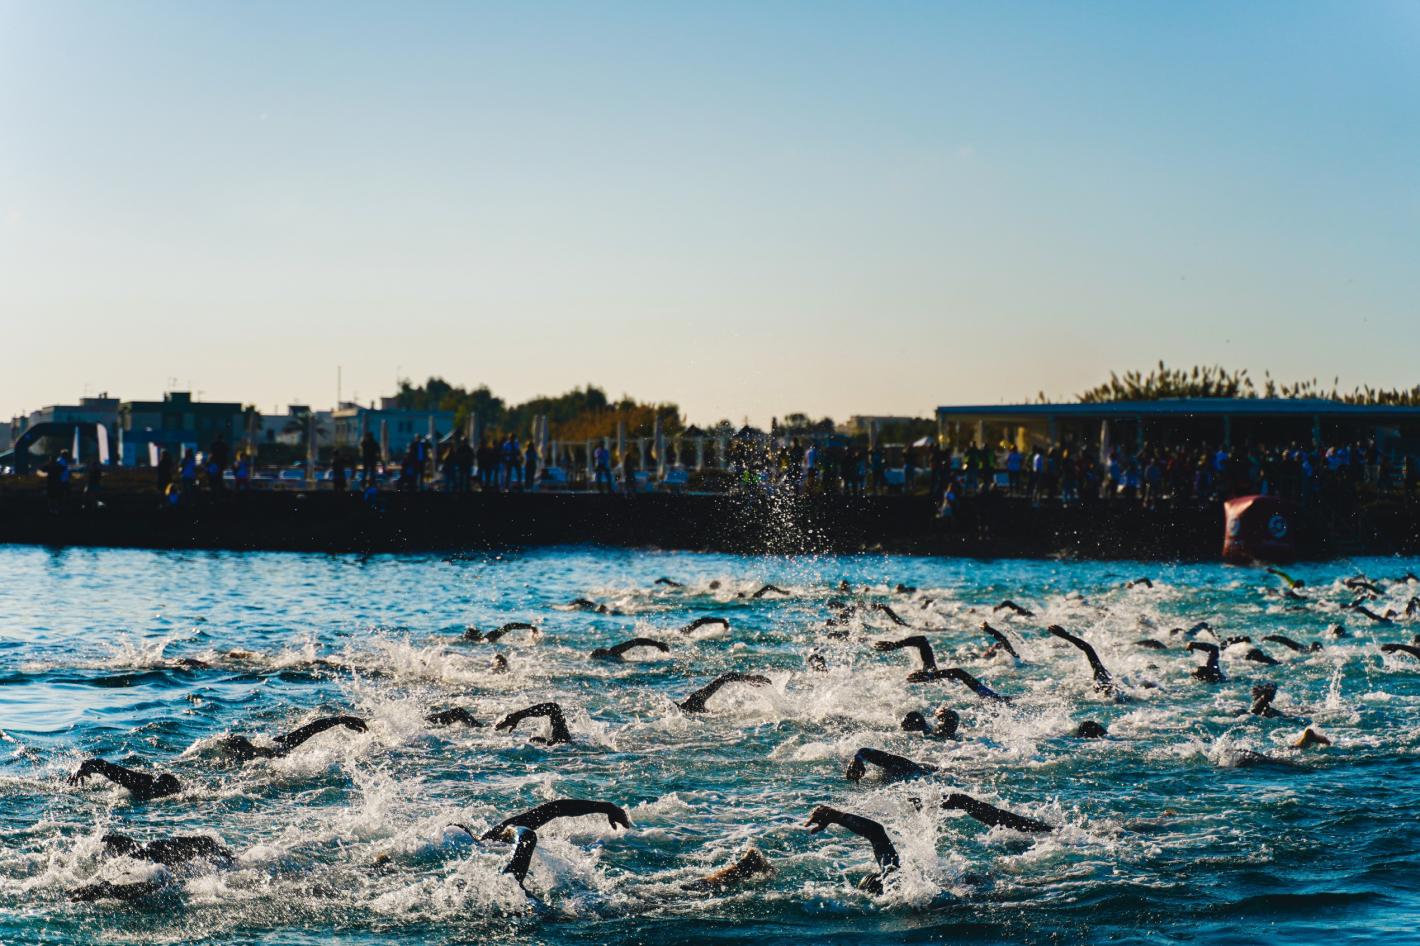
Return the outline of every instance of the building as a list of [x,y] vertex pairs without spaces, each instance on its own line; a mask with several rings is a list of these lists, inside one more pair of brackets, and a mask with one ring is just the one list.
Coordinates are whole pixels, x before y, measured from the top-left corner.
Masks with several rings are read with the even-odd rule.
[[178,457],[187,447],[204,452],[221,435],[235,452],[246,435],[246,412],[242,404],[235,402],[195,402],[189,392],[167,392],[161,401],[124,401],[118,405],[118,423],[121,439],[120,463],[125,466],[148,465],[156,452],[166,449]]
[[288,405],[286,413],[261,414],[255,432],[255,438],[259,449],[261,445],[279,444],[298,447],[304,444],[309,420],[314,414],[316,443],[318,449],[329,447],[335,442],[333,412],[328,410],[313,410],[307,405]]
[[884,415],[880,416],[864,415],[854,415],[849,417],[847,421],[839,425],[838,433],[851,437],[867,436],[873,427],[882,428],[893,426],[904,426],[919,422],[923,419],[918,417]]
[[1023,450],[1035,445],[1056,444],[1141,446],[1145,443],[1242,445],[1247,443],[1316,445],[1375,440],[1384,450],[1410,452],[1420,445],[1420,406],[1360,405],[1322,399],[1255,398],[1182,398],[1145,401],[1086,403],[944,406],[937,409],[938,434],[954,445],[1014,443]]
[[432,433],[440,440],[454,428],[454,412],[447,411],[412,410],[398,407],[396,397],[381,398],[380,407],[365,407],[349,402],[343,403],[332,413],[334,444],[348,448],[356,447],[367,432],[383,443],[386,459],[402,455],[415,438]]

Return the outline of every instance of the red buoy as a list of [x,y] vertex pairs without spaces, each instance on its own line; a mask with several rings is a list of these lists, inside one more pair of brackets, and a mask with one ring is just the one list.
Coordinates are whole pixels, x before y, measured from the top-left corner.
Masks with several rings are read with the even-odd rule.
[[1252,495],[1233,499],[1225,502],[1225,531],[1222,555],[1224,560],[1233,563],[1248,563],[1259,561],[1273,563],[1284,563],[1296,559],[1296,508],[1289,502],[1273,496]]

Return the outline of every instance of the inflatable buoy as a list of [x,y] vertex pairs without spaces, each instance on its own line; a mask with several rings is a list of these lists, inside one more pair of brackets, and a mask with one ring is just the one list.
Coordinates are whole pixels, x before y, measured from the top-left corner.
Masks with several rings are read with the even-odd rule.
[[1287,501],[1272,496],[1252,495],[1233,499],[1225,502],[1225,530],[1222,555],[1225,561],[1236,563],[1250,563],[1256,561],[1282,564],[1296,559],[1295,508]]

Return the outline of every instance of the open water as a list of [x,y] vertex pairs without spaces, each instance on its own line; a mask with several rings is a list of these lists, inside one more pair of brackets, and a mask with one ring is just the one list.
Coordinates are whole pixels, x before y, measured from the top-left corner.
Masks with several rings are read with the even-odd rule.
[[[1402,611],[1420,584],[1398,579],[1420,562],[1372,559],[1295,567],[1306,601],[1280,597],[1281,581],[1257,569],[1105,563],[997,562],[861,556],[793,559],[567,548],[498,555],[375,557],[8,548],[0,548],[0,942],[9,943],[897,942],[1352,943],[1420,940],[1420,660],[1379,652],[1380,642],[1409,642],[1420,620],[1378,624],[1343,606],[1359,597],[1340,580],[1364,572],[1383,589],[1367,608]],[[590,816],[545,826],[525,891],[503,872],[509,847],[468,837],[508,815],[557,797],[607,798],[630,812],[629,832]],[[840,627],[825,627],[830,598],[884,604],[932,640],[940,665],[963,667],[1014,702],[988,705],[954,682],[908,683],[912,652],[878,653],[870,643],[910,633],[868,607]],[[114,830],[141,839],[207,833],[237,852],[231,867],[197,862],[171,869],[102,854],[101,836]],[[818,803],[880,820],[900,851],[903,867],[879,897],[855,889],[874,864],[867,843],[839,829],[811,836],[802,823]],[[1301,654],[1264,642],[1278,666],[1245,661],[1246,645],[1226,648],[1221,685],[1195,681],[1184,630],[1205,620],[1222,636],[1283,634],[1324,648]],[[458,704],[487,724],[514,709],[551,698],[566,707],[575,742],[548,749],[530,742],[543,723],[516,730],[429,726],[426,713]],[[368,733],[329,730],[283,758],[233,764],[217,750],[222,737],[241,732],[259,742],[330,712],[366,717]],[[89,755],[182,778],[181,794],[143,803],[101,778],[70,787],[65,778]],[[956,790],[1059,826],[1046,836],[988,828],[931,803]],[[845,763],[867,745],[940,767],[933,780],[847,782]],[[775,875],[714,895],[685,893],[681,885],[727,863],[752,843],[774,863]],[[674,701],[730,668],[768,674],[771,687],[727,686],[700,717],[681,714]],[[161,893],[130,902],[71,903],[69,892],[97,879],[166,881]],[[1083,655],[1043,631],[1056,622],[1093,642],[1127,700],[1095,693]],[[945,705],[963,714],[959,741],[935,741],[900,731],[903,713]],[[623,665],[589,661],[587,652],[637,634],[666,640],[670,654],[640,649]],[[1244,716],[1251,684],[1275,681],[1285,720]],[[466,625],[488,629],[509,621],[532,621],[542,636],[514,632],[494,644],[461,642]],[[985,653],[984,619],[1009,634],[1024,661]],[[1332,747],[1297,751],[1289,744],[1308,723],[1333,740]],[[676,629],[701,614],[727,617],[731,627],[684,636]],[[1109,737],[1086,742],[1070,734],[1087,717],[1107,724]],[[1035,612],[1033,618],[990,610],[1005,597]],[[607,605],[610,615],[566,609],[578,597]],[[745,598],[768,581],[790,594]],[[823,655],[827,673],[806,666],[809,653]]]

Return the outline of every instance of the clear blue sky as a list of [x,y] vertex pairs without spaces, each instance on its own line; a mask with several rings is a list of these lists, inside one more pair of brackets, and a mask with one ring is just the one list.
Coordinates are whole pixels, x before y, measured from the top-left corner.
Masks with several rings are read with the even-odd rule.
[[485,384],[512,400],[592,381],[618,393],[680,402],[694,421],[786,414],[928,413],[936,404],[1069,395],[1121,368],[1200,362],[1384,386],[1420,383],[1420,2],[1087,3],[173,3],[0,1],[0,415],[106,390],[125,397],[156,397],[172,378],[212,399],[331,404],[340,364],[347,398],[390,392],[397,374]]

